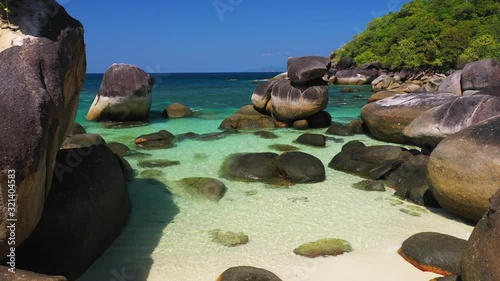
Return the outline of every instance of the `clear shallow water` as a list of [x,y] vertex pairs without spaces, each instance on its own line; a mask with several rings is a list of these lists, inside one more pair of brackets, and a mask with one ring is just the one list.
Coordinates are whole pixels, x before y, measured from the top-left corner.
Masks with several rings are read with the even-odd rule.
[[[129,185],[132,212],[129,224],[113,244],[80,280],[130,280],[203,281],[215,280],[220,273],[231,266],[248,265],[269,269],[286,281],[294,281],[346,280],[364,280],[365,271],[372,280],[428,280],[435,275],[421,272],[404,261],[396,252],[402,242],[411,235],[424,231],[435,231],[466,238],[473,228],[453,218],[440,214],[438,210],[429,210],[420,217],[413,217],[399,211],[413,204],[406,202],[396,206],[391,205],[392,191],[372,193],[355,190],[350,185],[362,179],[327,168],[327,178],[325,182],[314,184],[298,184],[286,189],[279,189],[260,183],[235,182],[219,177],[219,167],[227,155],[239,152],[263,152],[274,151],[267,147],[272,144],[291,144],[319,158],[326,166],[333,156],[338,153],[345,142],[356,139],[371,145],[382,143],[364,136],[344,137],[338,142],[330,140],[325,148],[316,148],[292,143],[303,132],[290,129],[273,130],[280,138],[269,140],[262,139],[250,133],[235,134],[215,141],[186,140],[169,149],[143,152],[151,154],[148,159],[164,159],[180,161],[180,165],[161,169],[164,175],[154,179],[139,177]],[[250,81],[275,76],[268,73],[232,74],[184,74],[156,75],[156,83],[153,93],[153,119],[148,126],[125,129],[105,129],[100,124],[86,121],[85,115],[98,90],[102,75],[89,75],[83,92],[77,120],[90,133],[100,133],[108,142],[119,141],[134,149],[133,140],[139,135],[164,129],[176,134],[188,132],[203,133],[217,132],[222,120],[250,101],[251,95],[256,85]],[[219,203],[185,199],[167,192],[175,181],[186,177],[213,177],[222,180],[229,190]],[[343,94],[340,86],[330,87],[330,102],[327,109],[335,121],[347,122],[358,117],[362,106],[370,95],[369,87],[359,87],[363,92]],[[317,240],[322,238],[342,238],[351,242],[354,252],[337,257],[310,259],[293,255],[293,249],[306,242]],[[245,232],[251,240],[247,245],[229,248],[211,242],[208,232],[214,228],[226,231]],[[198,118],[162,120],[161,112],[165,106],[174,102],[180,102],[198,111]],[[137,165],[139,159],[128,157],[129,162],[139,173],[144,170]],[[323,133],[324,129],[313,132]]]

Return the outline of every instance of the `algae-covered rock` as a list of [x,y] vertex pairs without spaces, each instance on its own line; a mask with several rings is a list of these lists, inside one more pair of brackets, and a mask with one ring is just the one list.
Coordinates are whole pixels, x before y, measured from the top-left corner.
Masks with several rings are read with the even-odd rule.
[[351,252],[352,248],[349,242],[345,240],[334,238],[326,238],[328,239],[323,239],[316,241],[304,244],[293,250],[295,254],[307,257],[313,258],[321,256],[335,256],[343,254],[347,252]]
[[138,163],[138,166],[144,168],[161,168],[178,165],[181,163],[179,161],[163,160],[143,160]]
[[221,181],[211,178],[194,177],[190,178],[185,178],[178,181],[173,182],[169,184],[169,188],[171,192],[182,197],[190,199],[206,199],[217,202],[223,197],[227,189],[225,185]]
[[247,244],[249,240],[248,236],[242,232],[238,232],[238,233],[230,231],[225,231],[227,232],[222,231],[219,229],[215,229],[208,232],[211,236],[213,242],[229,247],[233,247],[235,246]]
[[387,189],[385,189],[383,181],[375,180],[365,180],[352,184],[352,187],[359,190],[368,191],[378,191],[383,192]]

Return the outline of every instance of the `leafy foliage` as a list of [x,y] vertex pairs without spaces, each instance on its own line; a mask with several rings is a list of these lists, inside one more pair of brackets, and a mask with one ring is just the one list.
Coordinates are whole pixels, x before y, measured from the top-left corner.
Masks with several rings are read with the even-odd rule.
[[421,69],[425,68],[440,69],[451,69],[469,62],[485,58],[500,59],[500,0],[415,0],[403,6],[401,10],[373,20],[367,27],[365,31],[355,37],[340,49],[334,51],[335,60],[350,55],[359,64],[379,60],[385,65],[396,68]]

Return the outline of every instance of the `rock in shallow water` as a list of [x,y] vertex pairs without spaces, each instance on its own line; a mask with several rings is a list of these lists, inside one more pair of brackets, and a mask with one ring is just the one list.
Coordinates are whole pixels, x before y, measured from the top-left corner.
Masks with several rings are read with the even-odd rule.
[[298,143],[304,144],[312,146],[320,147],[324,147],[326,144],[326,138],[324,135],[318,134],[313,134],[307,133],[309,134],[304,134],[298,137],[296,141]]
[[152,101],[152,96],[151,92],[154,84],[154,78],[138,67],[130,64],[112,64],[105,73],[98,93],[87,115],[87,120],[98,121],[104,120],[119,121],[123,121],[148,120]]
[[325,180],[325,168],[322,162],[317,158],[311,155],[301,152],[288,152],[282,154],[276,158],[275,169],[280,176],[289,181],[295,183],[305,183],[320,182]]
[[138,148],[142,148],[149,149],[170,148],[174,146],[175,136],[169,132],[165,130],[161,130],[161,131],[154,133],[139,136],[134,141]]
[[194,111],[189,108],[179,103],[173,103],[165,108],[163,112],[163,116],[167,118],[177,118],[190,117],[194,115]]
[[221,167],[221,171],[224,175],[235,179],[258,180],[265,180],[275,178],[276,174],[274,170],[275,162],[279,154],[273,153],[249,153],[245,154],[234,154],[229,156],[224,162]]

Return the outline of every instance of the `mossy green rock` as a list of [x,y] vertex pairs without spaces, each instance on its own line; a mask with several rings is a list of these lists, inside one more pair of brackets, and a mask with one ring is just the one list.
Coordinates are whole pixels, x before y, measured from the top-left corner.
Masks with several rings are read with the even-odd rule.
[[313,258],[321,256],[335,256],[343,254],[347,252],[351,252],[352,248],[349,242],[345,240],[334,238],[328,238],[326,239],[322,239],[317,241],[304,244],[294,250],[295,254],[307,257]]
[[372,180],[365,180],[352,184],[352,187],[359,190],[368,191],[377,191],[384,192],[385,190],[384,184],[382,181]]
[[213,242],[229,247],[233,247],[235,246],[247,244],[249,240],[248,236],[242,232],[238,232],[238,233],[230,231],[228,231],[224,232],[219,229],[215,229],[208,232],[211,236]]
[[162,171],[158,169],[149,169],[142,171],[140,174],[141,177],[148,178],[152,178],[159,177],[163,176],[163,171]]

